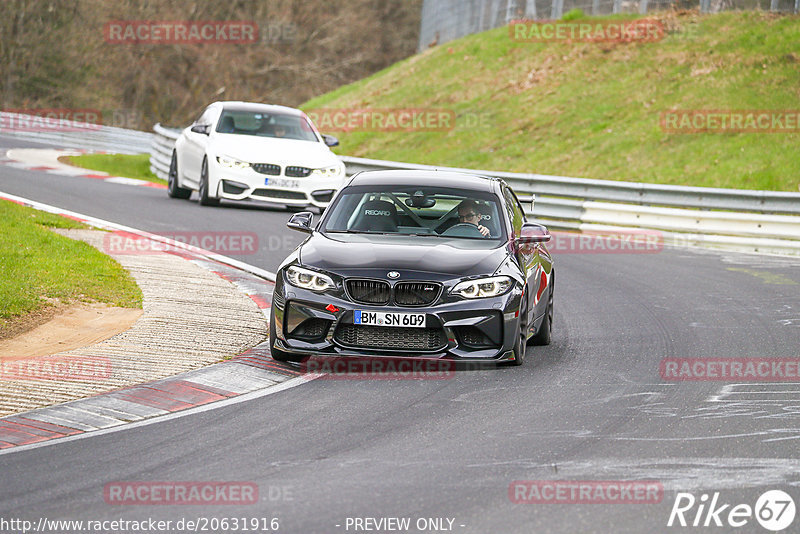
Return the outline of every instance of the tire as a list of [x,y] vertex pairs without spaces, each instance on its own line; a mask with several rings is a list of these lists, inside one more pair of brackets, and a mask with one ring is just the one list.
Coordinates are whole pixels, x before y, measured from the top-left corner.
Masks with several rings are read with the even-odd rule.
[[269,331],[270,341],[270,352],[273,359],[280,362],[299,362],[303,357],[303,356],[283,351],[274,347],[274,341],[276,337],[274,325],[274,314],[271,314]]
[[209,188],[208,165],[207,158],[204,158],[202,165],[199,189],[198,194],[200,206],[218,206],[220,203],[220,199],[209,197]]
[[513,366],[522,366],[525,359],[525,351],[527,346],[526,339],[528,328],[527,319],[527,300],[524,292],[519,317],[520,317],[516,341],[513,349],[515,357],[515,359],[509,362]]
[[532,345],[545,346],[550,344],[552,340],[553,303],[554,287],[554,272],[551,279],[551,285],[549,289],[548,303],[544,318],[536,334],[529,340],[529,344]]
[[191,189],[183,188],[179,186],[177,156],[175,151],[173,151],[168,176],[168,186],[167,190],[168,196],[172,198],[185,199],[190,198],[192,191]]

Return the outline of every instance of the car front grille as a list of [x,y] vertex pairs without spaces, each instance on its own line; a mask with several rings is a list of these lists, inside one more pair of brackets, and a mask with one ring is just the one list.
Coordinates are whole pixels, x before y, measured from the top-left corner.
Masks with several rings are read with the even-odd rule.
[[352,279],[347,281],[348,292],[352,300],[359,303],[384,305],[389,303],[393,291],[395,303],[400,306],[423,306],[432,304],[437,298],[441,291],[441,284],[434,282],[399,282],[392,288],[389,283],[377,280],[363,279]]
[[334,335],[334,339],[343,345],[358,348],[368,348],[394,350],[427,351],[433,351],[442,349],[446,346],[447,340],[441,328],[405,328],[378,326],[369,326],[349,324],[341,324],[337,329]]
[[356,279],[347,281],[347,288],[350,296],[354,301],[367,304],[388,304],[390,297],[391,290],[390,285],[386,282],[371,280],[363,280]]
[[394,294],[395,301],[398,305],[409,306],[422,306],[431,304],[438,296],[441,288],[440,284],[428,282],[400,282],[395,285]]
[[297,166],[287,166],[285,169],[285,175],[288,177],[307,177],[311,174],[312,170],[309,168]]
[[256,164],[251,165],[255,171],[263,174],[276,176],[280,175],[281,171],[281,167],[275,164],[260,163]]
[[287,199],[296,200],[307,200],[305,193],[294,191],[274,190],[264,189],[263,188],[254,190],[251,195],[267,198]]

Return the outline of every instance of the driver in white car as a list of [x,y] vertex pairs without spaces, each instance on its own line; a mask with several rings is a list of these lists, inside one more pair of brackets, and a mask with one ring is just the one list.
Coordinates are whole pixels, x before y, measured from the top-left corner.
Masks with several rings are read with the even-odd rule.
[[459,222],[462,223],[475,225],[479,231],[484,237],[488,237],[490,233],[490,229],[478,223],[482,220],[482,216],[479,211],[479,207],[476,201],[469,199],[465,199],[458,206]]

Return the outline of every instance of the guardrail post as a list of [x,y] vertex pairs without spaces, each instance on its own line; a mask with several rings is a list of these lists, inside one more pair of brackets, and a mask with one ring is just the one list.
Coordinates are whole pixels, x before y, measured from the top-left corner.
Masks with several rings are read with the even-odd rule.
[[526,5],[524,17],[531,20],[535,20],[538,18],[537,15],[536,0],[527,0]]
[[551,19],[556,20],[560,19],[563,15],[563,0],[553,0],[552,2],[551,15]]

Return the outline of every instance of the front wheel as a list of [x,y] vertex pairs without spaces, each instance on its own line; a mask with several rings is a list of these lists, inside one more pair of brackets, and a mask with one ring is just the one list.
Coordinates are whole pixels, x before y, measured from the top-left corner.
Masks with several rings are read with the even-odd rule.
[[175,151],[173,151],[168,176],[168,185],[167,192],[170,198],[187,199],[191,196],[192,190],[190,189],[179,187],[177,155]]
[[217,206],[220,204],[220,200],[209,196],[209,178],[208,163],[205,157],[202,164],[198,195],[200,205],[205,206]]
[[527,316],[527,299],[523,293],[522,301],[520,307],[518,332],[513,350],[514,352],[515,359],[510,362],[512,366],[519,366],[523,365],[525,357],[525,351],[527,346],[526,339],[528,329]]

